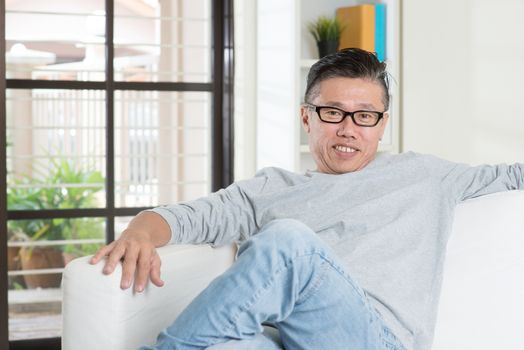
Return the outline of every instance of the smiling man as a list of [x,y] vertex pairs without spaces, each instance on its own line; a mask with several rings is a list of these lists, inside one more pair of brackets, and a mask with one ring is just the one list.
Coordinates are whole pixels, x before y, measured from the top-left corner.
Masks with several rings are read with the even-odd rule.
[[234,242],[241,243],[237,260],[230,269],[210,284],[169,327],[160,333],[155,349],[280,349],[279,345],[262,334],[262,324],[270,324],[278,329],[283,347],[287,349],[425,350],[431,347],[441,280],[443,259],[456,204],[464,200],[490,193],[524,188],[524,164],[470,167],[415,153],[377,156],[378,144],[387,124],[389,100],[386,66],[372,54],[359,49],[346,49],[321,59],[310,69],[301,117],[317,169],[301,175],[276,168],[262,169],[253,179],[237,182],[227,188],[200,199],[143,212],[134,218],[118,240],[101,249],[91,260],[95,264],[107,255],[105,272],[110,274],[123,259],[122,289],[133,286],[137,292],[142,292],[149,278],[156,286],[161,286],[160,263],[155,248],[170,243],[208,243],[219,245]]
[[371,78],[358,78],[336,77],[320,81],[317,85],[311,86],[305,97],[308,102],[304,104],[301,110],[303,126],[308,134],[310,149],[317,166],[317,171],[332,174],[341,174],[361,170],[375,158],[379,142],[384,132],[389,115],[385,111],[389,101],[387,93],[387,88]]

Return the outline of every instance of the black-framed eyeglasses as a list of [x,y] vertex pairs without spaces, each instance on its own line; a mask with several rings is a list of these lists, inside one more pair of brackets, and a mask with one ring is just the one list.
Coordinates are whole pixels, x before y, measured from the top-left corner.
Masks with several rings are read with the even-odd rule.
[[306,106],[315,110],[321,121],[328,123],[334,123],[332,124],[340,123],[348,116],[350,116],[354,124],[363,127],[372,127],[376,126],[383,117],[385,112],[361,110],[351,112],[345,111],[335,107],[329,106],[318,106],[305,103]]

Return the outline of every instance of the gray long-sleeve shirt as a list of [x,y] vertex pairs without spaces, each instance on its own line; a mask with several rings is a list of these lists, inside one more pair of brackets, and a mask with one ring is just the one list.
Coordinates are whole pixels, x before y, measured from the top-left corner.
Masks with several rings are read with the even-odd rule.
[[237,182],[226,188],[201,199],[155,209],[170,225],[172,232],[171,243],[211,243],[215,245],[244,240],[257,233],[263,225],[277,218],[294,218],[308,225],[335,251],[343,262],[346,270],[366,291],[371,301],[390,327],[408,349],[427,349],[431,347],[441,283],[445,249],[451,229],[455,206],[461,201],[491,193],[524,188],[524,164],[473,167],[410,152],[398,155],[381,155],[360,171],[338,175],[309,172],[302,175],[275,168],[262,169],[253,179]]

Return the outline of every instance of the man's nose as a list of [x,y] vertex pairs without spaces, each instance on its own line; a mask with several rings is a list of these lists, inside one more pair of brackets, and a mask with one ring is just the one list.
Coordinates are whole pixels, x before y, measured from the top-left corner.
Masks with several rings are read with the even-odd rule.
[[354,138],[359,126],[355,124],[350,116],[348,114],[340,124],[339,122],[339,127],[337,131],[337,136],[344,137],[352,137]]

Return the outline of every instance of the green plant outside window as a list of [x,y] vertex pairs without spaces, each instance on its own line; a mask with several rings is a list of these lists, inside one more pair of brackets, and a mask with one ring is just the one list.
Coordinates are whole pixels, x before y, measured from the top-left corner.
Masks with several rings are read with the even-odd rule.
[[[97,203],[97,196],[104,188],[104,180],[102,175],[99,171],[84,169],[73,161],[64,159],[53,160],[47,175],[36,177],[23,176],[14,181],[15,186],[9,186],[7,192],[8,206],[9,210],[69,209],[96,207]],[[66,240],[94,238],[104,238],[104,220],[100,218],[53,218],[51,219],[14,220],[9,221],[8,229],[13,232],[24,232],[30,240]],[[81,244],[77,245],[66,245],[62,248],[65,252],[80,255],[93,254],[97,249],[99,244]]]

